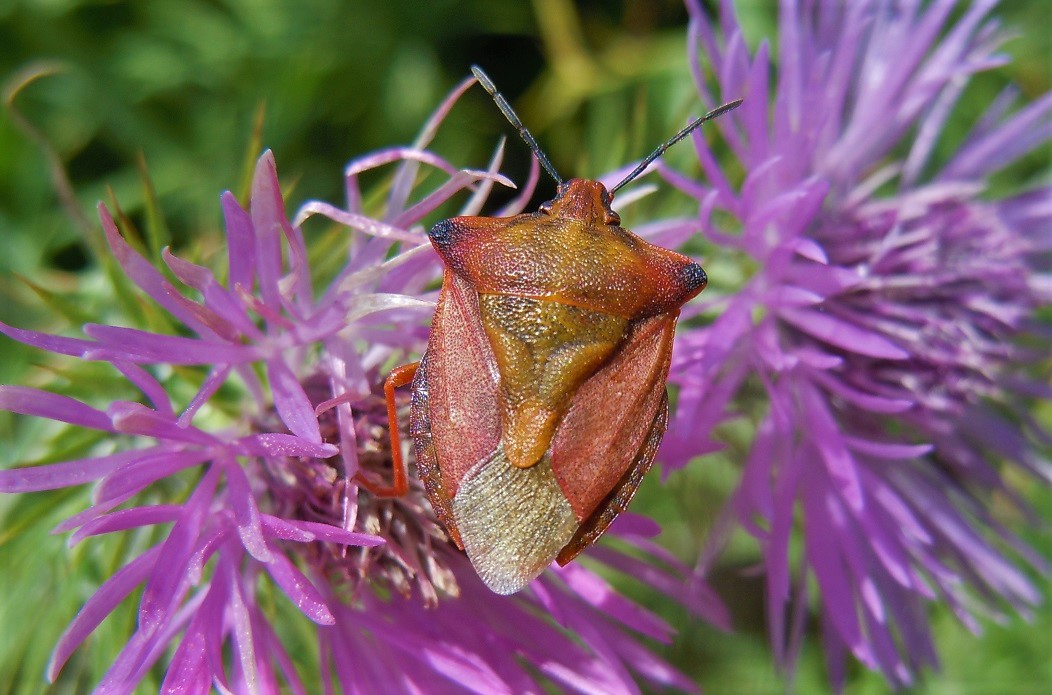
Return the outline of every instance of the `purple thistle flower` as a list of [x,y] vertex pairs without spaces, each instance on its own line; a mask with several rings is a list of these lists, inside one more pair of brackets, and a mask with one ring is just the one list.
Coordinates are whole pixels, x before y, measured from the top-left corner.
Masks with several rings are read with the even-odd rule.
[[[465,81],[440,106],[413,147],[380,151],[347,167],[347,208],[308,202],[291,223],[286,216],[273,158],[268,152],[258,162],[247,211],[228,192],[223,197],[229,260],[224,282],[210,270],[164,252],[167,269],[198,298],[187,296],[124,240],[105,206],[98,209],[110,248],[128,279],[183,327],[178,335],[94,323],[83,327],[87,338],[59,337],[0,324],[0,331],[18,341],[70,357],[108,362],[142,393],[143,401],[114,401],[102,410],[64,395],[20,386],[0,386],[0,408],[110,434],[98,452],[79,460],[0,471],[0,492],[23,493],[94,483],[93,505],[59,525],[76,543],[90,536],[170,525],[157,544],[131,559],[99,588],[71,623],[55,650],[48,675],[51,680],[103,619],[141,586],[137,627],[96,690],[129,693],[167,655],[163,692],[318,692],[322,688],[301,678],[302,657],[287,652],[268,602],[268,577],[317,628],[320,662],[311,671],[330,693],[334,680],[347,692],[537,692],[542,681],[580,692],[636,693],[635,677],[691,691],[692,683],[642,645],[640,636],[668,642],[672,628],[578,563],[546,573],[517,597],[498,597],[485,588],[437,522],[417,481],[404,499],[377,499],[354,484],[357,473],[390,475],[389,435],[380,385],[390,363],[422,351],[439,268],[420,221],[464,188],[474,191],[460,214],[477,214],[499,176],[500,147],[486,171],[459,170],[425,149],[445,115],[472,81]],[[598,547],[592,556],[611,569],[640,578],[716,624],[728,622],[717,599],[672,557],[647,541],[655,524],[627,514],[611,532],[631,541],[633,552]],[[348,258],[334,279],[317,293],[301,222],[318,214],[351,228]],[[364,213],[358,174],[391,163],[399,164],[380,216]],[[155,505],[154,483],[173,476],[192,486],[186,496]],[[421,164],[448,177],[438,188],[411,203]],[[189,396],[168,367],[180,365],[203,369]],[[536,182],[536,166],[529,187],[500,214],[518,213]],[[218,401],[220,389],[238,394],[228,417]]]
[[[1052,192],[1047,187],[1003,198],[990,196],[986,179],[1050,139],[1052,94],[1011,113],[1015,92],[1009,89],[995,101],[946,164],[931,161],[943,127],[971,76],[1006,62],[995,52],[1004,35],[988,14],[994,2],[974,2],[955,15],[953,2],[782,3],[775,82],[766,41],[750,56],[730,2],[722,2],[717,26],[691,1],[690,51],[697,87],[707,105],[744,97],[744,106],[716,123],[745,177],[739,189],[700,136],[694,139],[706,184],[664,168],[665,178],[699,200],[701,225],[720,251],[709,263],[709,301],[692,308],[714,318],[684,332],[677,345],[670,380],[679,387],[678,407],[662,452],[671,469],[722,447],[720,425],[758,412],[739,485],[728,505],[716,545],[735,520],[759,541],[766,572],[769,629],[776,656],[791,673],[806,621],[811,577],[821,601],[821,627],[831,680],[840,689],[848,652],[898,688],[913,683],[919,669],[938,666],[925,612],[932,601],[946,602],[969,629],[980,632],[979,616],[1002,617],[1006,608],[1024,615],[1041,597],[1022,564],[1047,573],[1048,565],[999,522],[988,504],[994,494],[1034,516],[1000,470],[1009,463],[1048,485],[1052,472],[1038,452],[1052,441],[1026,410],[1035,398],[1049,398],[1047,337],[1033,321],[1034,311],[1052,298],[1048,261],[1052,245]],[[720,277],[746,277],[740,290],[720,296]]]

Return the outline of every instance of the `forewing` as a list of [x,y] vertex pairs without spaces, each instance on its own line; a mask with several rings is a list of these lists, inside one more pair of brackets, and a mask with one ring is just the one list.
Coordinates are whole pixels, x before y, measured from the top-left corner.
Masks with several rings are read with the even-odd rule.
[[[450,499],[454,496],[465,473],[496,450],[500,439],[500,409],[498,401],[498,378],[493,356],[479,317],[478,296],[464,281],[447,270],[434,317],[423,368],[427,394],[427,417],[435,462],[423,475],[435,477],[437,467],[441,480],[441,488]],[[428,489],[439,489],[434,482]]]
[[557,558],[558,563],[562,566],[573,560],[577,555],[601,537],[620,513],[626,510],[646,474],[651,468],[660,444],[667,427],[668,413],[668,399],[666,394],[643,445],[629,469],[607,497],[600,504],[588,519],[583,522],[570,541],[560,552]]
[[554,474],[579,520],[584,523],[616,487],[648,444],[657,416],[667,399],[665,383],[670,363],[673,334],[678,314],[663,314],[635,323],[624,344],[605,366],[584,383],[578,391],[552,442],[551,459]]

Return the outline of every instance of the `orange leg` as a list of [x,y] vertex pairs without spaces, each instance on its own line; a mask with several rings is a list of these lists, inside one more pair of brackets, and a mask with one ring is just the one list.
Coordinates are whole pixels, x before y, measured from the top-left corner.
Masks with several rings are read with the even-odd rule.
[[408,491],[408,474],[402,454],[395,397],[395,390],[410,383],[417,372],[419,361],[395,368],[385,381],[384,391],[387,408],[390,435],[393,477],[392,486],[385,486],[369,479],[361,471],[355,476],[357,483],[378,497],[401,497]]

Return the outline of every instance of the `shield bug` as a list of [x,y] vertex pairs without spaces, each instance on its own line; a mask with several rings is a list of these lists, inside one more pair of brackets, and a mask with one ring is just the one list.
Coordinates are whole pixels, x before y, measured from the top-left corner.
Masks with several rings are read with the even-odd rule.
[[380,495],[402,495],[408,484],[400,447],[394,389],[412,383],[410,426],[418,471],[435,512],[458,547],[464,549],[484,583],[497,594],[518,592],[555,560],[564,565],[599,538],[630,501],[651,465],[666,428],[668,409],[666,384],[675,327],[681,307],[704,288],[708,279],[701,266],[683,255],[648,243],[620,226],[620,216],[610,208],[614,192],[640,174],[652,161],[702,123],[738,106],[738,100],[700,117],[651,154],[609,192],[598,180],[562,180],[490,78],[476,66],[472,71],[559,186],[557,196],[532,213],[503,218],[457,217],[435,224],[428,236],[446,268],[426,350],[420,362],[396,368],[385,383],[394,469],[393,486],[383,487],[363,478],[362,485]]

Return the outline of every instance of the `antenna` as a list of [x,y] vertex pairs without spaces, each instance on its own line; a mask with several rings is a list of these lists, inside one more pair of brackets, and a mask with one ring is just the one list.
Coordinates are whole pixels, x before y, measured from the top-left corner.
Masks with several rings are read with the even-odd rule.
[[621,181],[610,189],[611,195],[641,174],[651,163],[662,155],[673,145],[680,141],[705,122],[716,118],[736,108],[741,104],[743,100],[739,99],[718,107],[693,121],[648,156],[630,173]]
[[549,160],[542,150],[533,136],[525,127],[504,96],[497,90],[495,85],[488,75],[479,67],[472,65],[471,70],[485,90],[489,93],[504,116],[517,130],[519,134],[537,158],[541,165],[560,187],[564,181],[558,174]]

